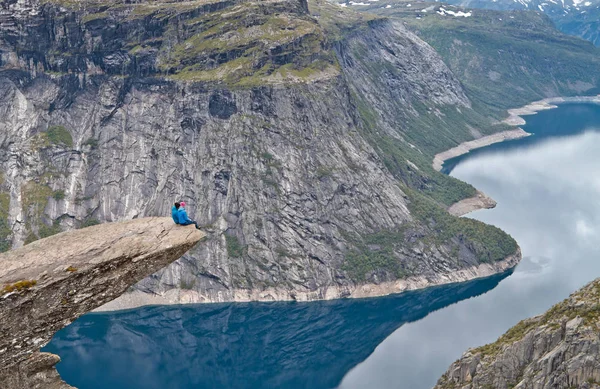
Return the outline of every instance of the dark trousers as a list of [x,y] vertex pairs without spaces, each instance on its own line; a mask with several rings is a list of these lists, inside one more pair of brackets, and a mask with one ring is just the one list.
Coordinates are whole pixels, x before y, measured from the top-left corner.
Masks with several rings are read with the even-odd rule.
[[197,223],[197,222],[192,220],[189,220],[187,221],[179,224],[183,226],[194,224],[197,229],[199,229],[200,228]]

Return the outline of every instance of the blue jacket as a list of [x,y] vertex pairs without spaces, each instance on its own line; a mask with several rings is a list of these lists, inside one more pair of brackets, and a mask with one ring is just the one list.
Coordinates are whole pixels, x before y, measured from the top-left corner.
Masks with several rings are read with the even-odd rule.
[[187,222],[190,221],[190,220],[185,209],[186,208],[180,207],[178,211],[178,220],[179,224],[182,224]]
[[173,204],[172,209],[172,217],[175,224],[179,224],[179,221],[178,210]]

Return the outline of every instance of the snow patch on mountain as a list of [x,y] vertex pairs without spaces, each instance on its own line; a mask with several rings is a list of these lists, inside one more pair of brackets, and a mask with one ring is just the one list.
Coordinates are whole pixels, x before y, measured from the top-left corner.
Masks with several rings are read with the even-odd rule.
[[468,17],[472,16],[472,12],[470,11],[466,12],[460,11],[456,11],[448,10],[441,6],[437,12],[437,13],[444,16],[445,15],[450,15],[456,17]]

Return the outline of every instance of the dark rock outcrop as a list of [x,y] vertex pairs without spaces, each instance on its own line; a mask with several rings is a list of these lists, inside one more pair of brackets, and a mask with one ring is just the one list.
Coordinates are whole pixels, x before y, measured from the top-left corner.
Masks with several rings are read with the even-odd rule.
[[176,260],[203,238],[204,234],[192,226],[182,227],[174,225],[169,218],[144,218],[124,222],[104,224],[60,234],[34,242],[24,247],[0,255],[0,287],[2,287],[0,299],[0,389],[40,388],[69,388],[60,379],[53,367],[60,359],[55,355],[39,352],[40,348],[49,342],[54,333],[85,313],[94,309],[119,296],[138,281]]

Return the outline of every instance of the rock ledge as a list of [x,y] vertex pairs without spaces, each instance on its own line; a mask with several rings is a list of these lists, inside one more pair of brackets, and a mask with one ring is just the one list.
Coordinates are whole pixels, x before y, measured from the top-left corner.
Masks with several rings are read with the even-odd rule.
[[0,389],[41,388],[71,388],[64,384],[53,367],[60,359],[52,354],[40,353],[39,349],[49,342],[54,333],[82,315],[116,298],[138,281],[176,260],[203,238],[205,234],[191,226],[183,227],[174,225],[170,218],[144,218],[124,222],[104,224],[63,233],[40,240],[21,248],[0,255],[0,359]]

